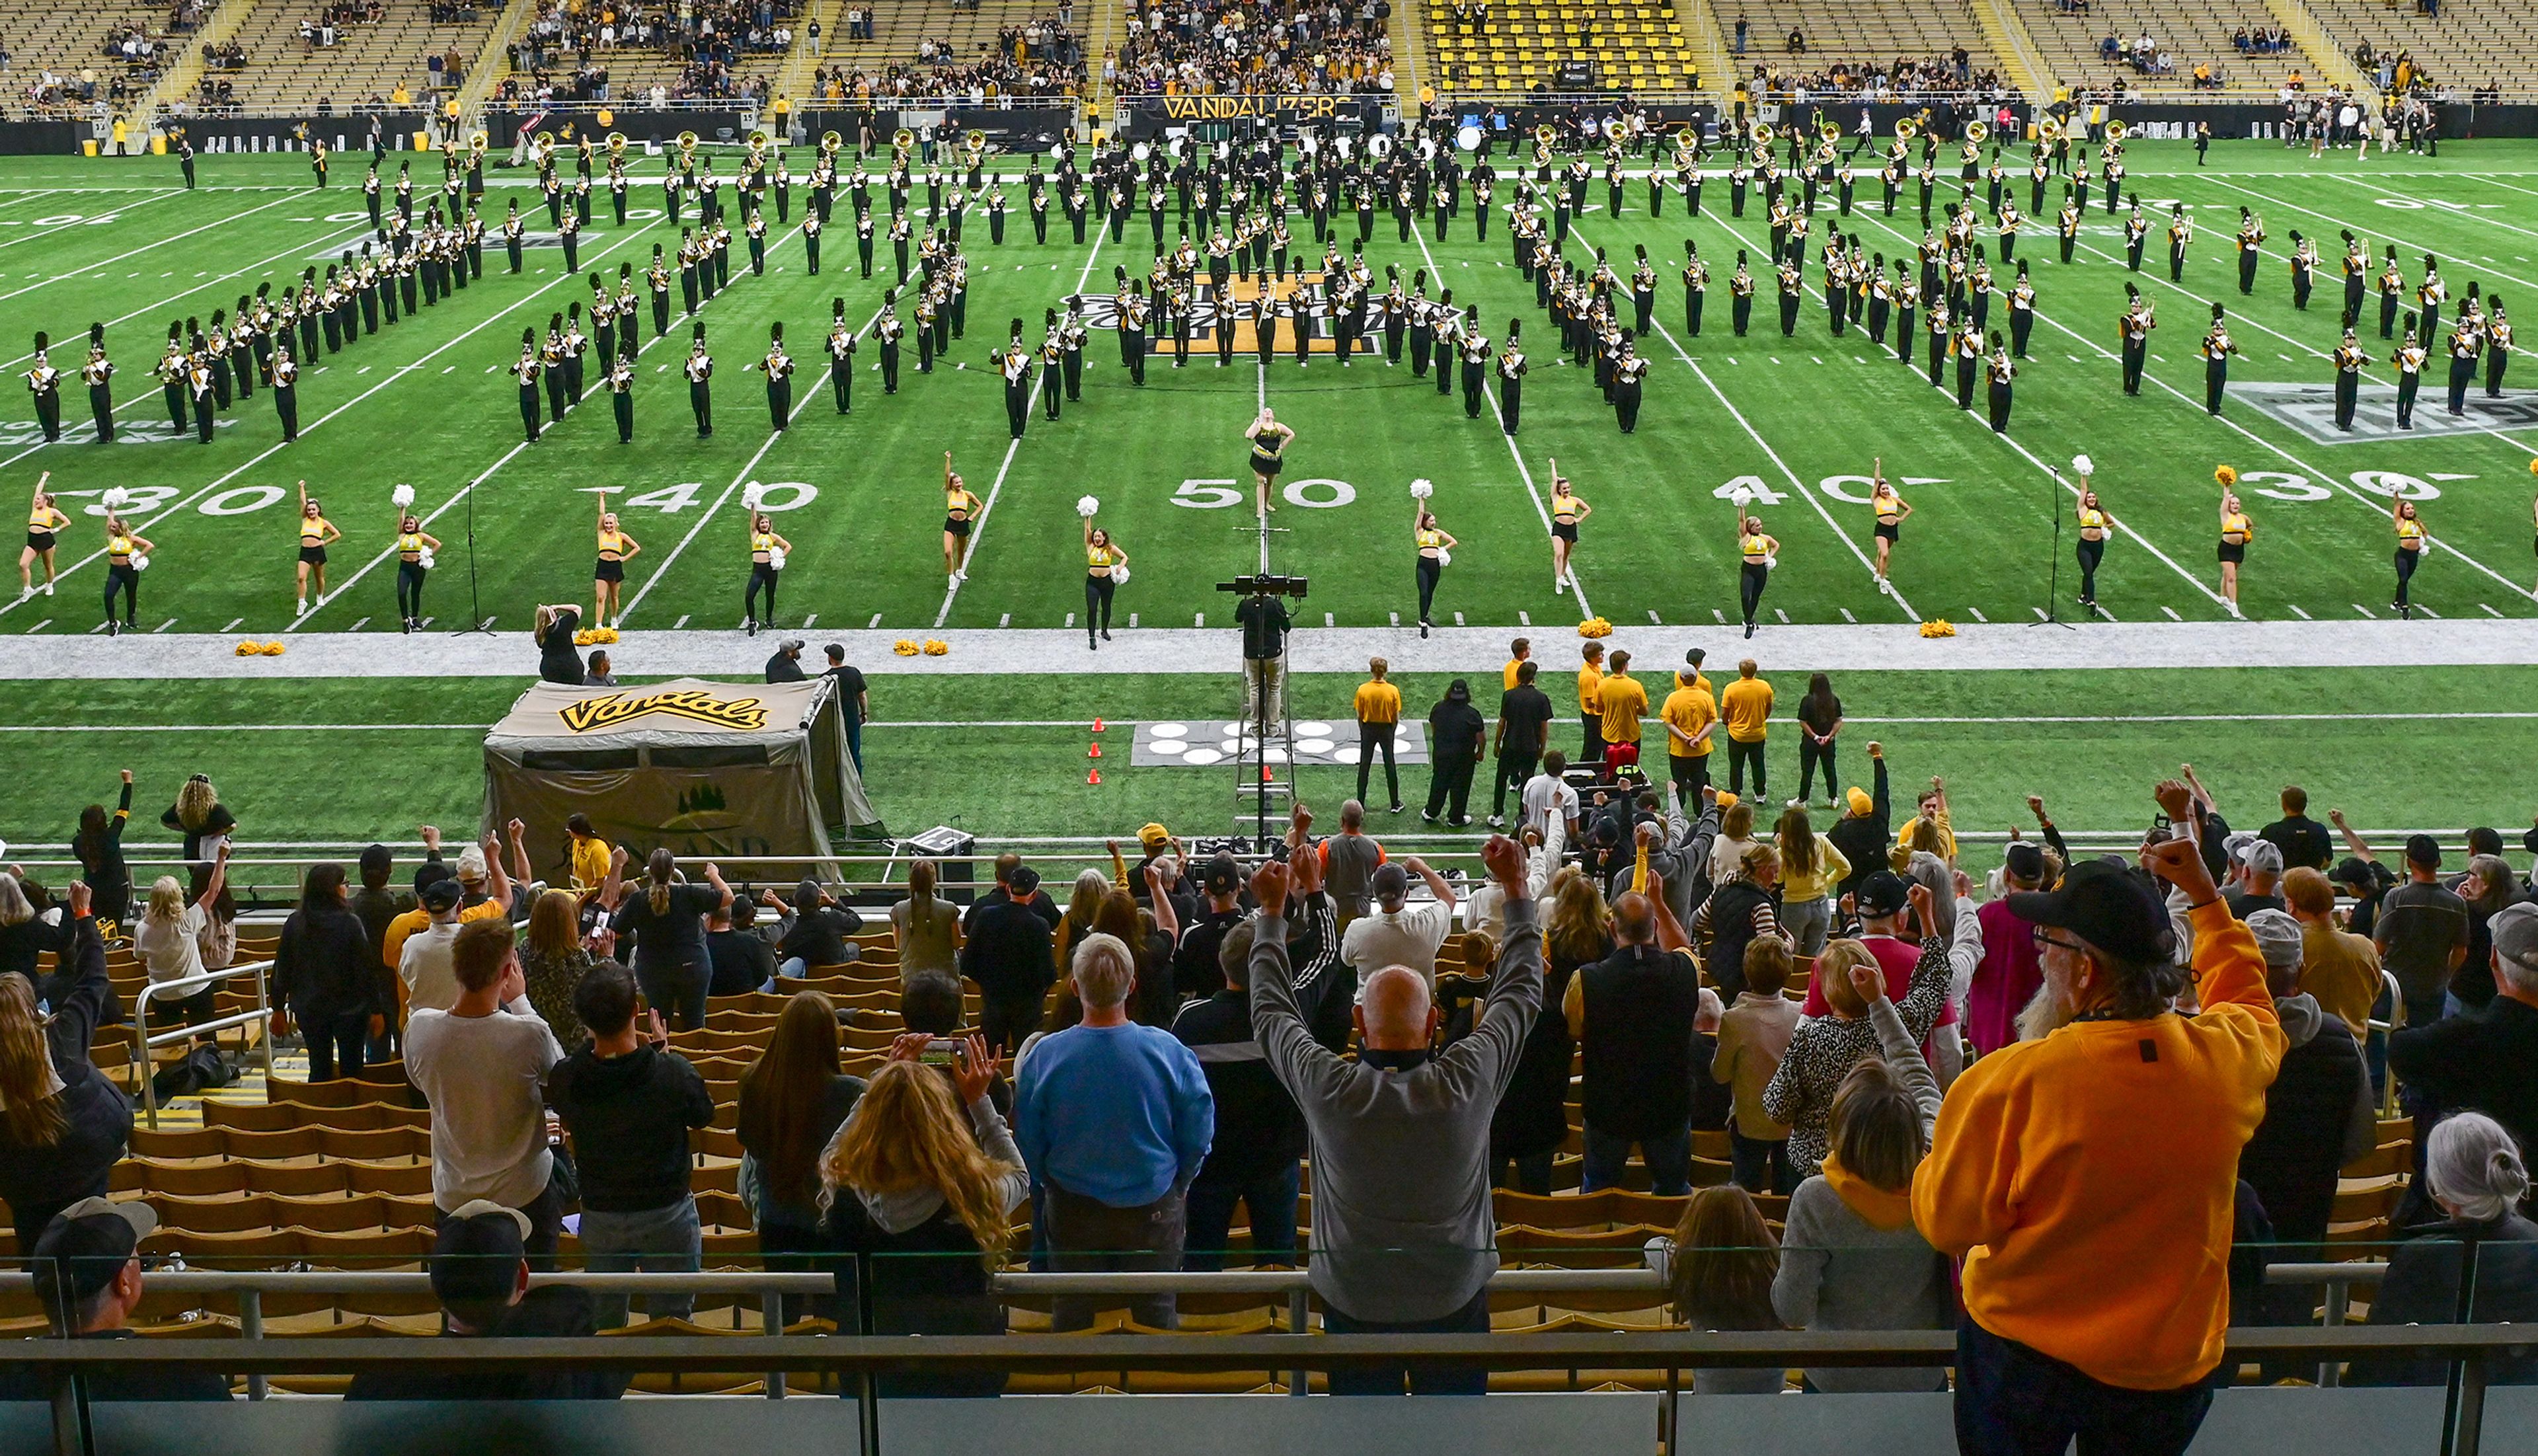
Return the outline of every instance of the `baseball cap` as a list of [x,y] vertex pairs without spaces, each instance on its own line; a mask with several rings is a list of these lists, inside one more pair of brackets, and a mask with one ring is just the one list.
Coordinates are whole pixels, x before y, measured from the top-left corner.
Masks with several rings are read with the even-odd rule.
[[846,655],[844,644],[837,642],[833,642],[826,645],[825,652],[832,660],[841,661]]
[[1846,807],[1852,815],[1864,817],[1873,811],[1874,801],[1866,791],[1854,786],[1848,789],[1845,796]]
[[2258,839],[2240,848],[2236,856],[2252,874],[2280,874],[2285,869],[2281,849],[2270,842]]
[[2432,869],[2438,868],[2442,861],[2441,850],[2438,840],[2432,834],[2418,833],[2408,837],[2405,846],[2405,854],[2409,863]]
[[93,1197],[71,1204],[54,1217],[35,1239],[32,1252],[35,1288],[39,1302],[50,1312],[88,1302],[114,1280],[137,1250],[138,1242],[158,1229],[156,1211],[141,1201],[118,1203]]
[[1886,916],[1899,913],[1909,905],[1908,886],[1904,880],[1890,870],[1880,870],[1867,877],[1856,890],[1854,902],[1860,914],[1867,916]]
[[1035,893],[1040,883],[1040,876],[1036,870],[1028,865],[1017,867],[1007,875],[1005,883],[1011,897],[1027,900]]
[[2367,890],[2376,884],[2376,879],[2372,872],[2372,863],[2356,857],[2347,857],[2337,864],[2330,878],[2338,886],[2355,887]]
[[1230,855],[1220,853],[1207,862],[1202,873],[1202,886],[1210,894],[1232,893],[1242,884],[1239,867]]
[[2134,961],[2165,962],[2173,955],[2174,939],[2162,898],[2147,879],[2108,860],[2091,860],[2072,866],[2058,889],[2047,892],[2021,892],[2005,896],[2009,911],[2032,924],[2070,930],[2087,943],[2115,957]]
[[1721,790],[1716,793],[1714,798],[1715,806],[1723,811],[1741,801],[1739,796],[1731,791]]
[[2034,881],[2041,878],[2046,868],[2042,850],[2031,843],[2021,841],[2010,844],[2005,851],[2004,866],[2010,875],[2021,880]]
[[2489,916],[2488,923],[2495,951],[2500,958],[2512,962],[2526,973],[2538,975],[2538,904],[2517,900]]
[[2249,913],[2245,922],[2268,967],[2275,969],[2300,966],[2303,959],[2303,934],[2299,922],[2285,911],[2266,908]]
[[453,877],[435,879],[422,887],[418,893],[419,901],[427,911],[443,912],[457,908],[462,898],[462,891],[459,882]]
[[437,1225],[429,1276],[435,1295],[445,1306],[507,1302],[516,1277],[516,1261],[525,1257],[525,1242],[532,1224],[525,1214],[488,1200],[476,1200],[463,1205]]
[[1168,828],[1160,823],[1148,823],[1139,829],[1138,836],[1141,845],[1151,850],[1159,850],[1168,846],[1170,839],[1170,834]]

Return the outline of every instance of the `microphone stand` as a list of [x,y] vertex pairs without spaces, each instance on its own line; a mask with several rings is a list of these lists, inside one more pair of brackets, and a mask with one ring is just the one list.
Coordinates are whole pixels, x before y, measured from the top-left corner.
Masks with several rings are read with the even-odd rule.
[[2073,625],[2058,621],[2058,591],[2059,544],[2062,521],[2059,498],[2063,489],[2060,472],[2055,468],[2050,473],[2052,478],[2048,503],[2052,509],[2053,529],[2049,558],[2047,597],[2041,618],[2027,625],[2059,627],[2065,629],[2076,629]]
[[471,611],[470,625],[455,631],[451,635],[485,634],[495,635],[490,626],[490,620],[482,613],[477,568],[476,536],[473,517],[473,503],[474,490],[472,485],[466,492],[466,513],[465,530],[467,539]]

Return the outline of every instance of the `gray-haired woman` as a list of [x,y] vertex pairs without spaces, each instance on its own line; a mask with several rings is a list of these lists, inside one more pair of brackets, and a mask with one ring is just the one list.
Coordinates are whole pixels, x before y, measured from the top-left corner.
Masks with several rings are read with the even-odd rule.
[[[2523,1157],[2510,1133],[2485,1114],[2459,1111],[2434,1128],[2426,1143],[2426,1177],[2433,1198],[2448,1218],[2417,1228],[2392,1251],[2387,1273],[2369,1313],[2371,1325],[2538,1322],[2538,1225],[2520,1213],[2532,1185]],[[2353,1363],[2350,1384],[2439,1384],[2446,1377],[2443,1361],[2393,1358]],[[2500,1356],[2487,1374],[2500,1383],[2527,1383],[2538,1378],[2538,1360],[2526,1356]],[[2472,1285],[2464,1271],[2474,1268]]]

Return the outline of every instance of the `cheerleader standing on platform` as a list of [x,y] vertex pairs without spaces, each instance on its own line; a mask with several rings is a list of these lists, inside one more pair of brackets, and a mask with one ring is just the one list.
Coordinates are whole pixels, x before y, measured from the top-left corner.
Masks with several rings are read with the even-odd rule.
[[297,578],[298,601],[295,615],[305,615],[308,609],[309,588],[312,571],[315,579],[317,601],[322,607],[326,597],[325,572],[328,544],[341,539],[342,532],[325,519],[320,504],[307,496],[305,480],[298,482],[300,507]]
[[[155,545],[131,530],[117,514],[109,513],[106,522],[108,570],[103,595],[106,628],[110,636],[136,627],[138,576]],[[114,616],[114,602],[118,590],[125,596],[125,615],[119,626]]]
[[2396,574],[2396,593],[2391,606],[2402,619],[2411,620],[2412,612],[2410,593],[2411,579],[2422,560],[2428,543],[2428,535],[2414,501],[2398,498],[2391,507],[2396,540],[2394,563]]
[[1085,585],[1086,625],[1089,650],[1098,650],[1098,641],[1111,639],[1110,623],[1116,586],[1126,577],[1127,554],[1114,544],[1107,530],[1096,526],[1089,512],[1083,520],[1087,572]]
[[1459,544],[1457,539],[1442,530],[1433,512],[1428,508],[1426,496],[1422,496],[1414,507],[1414,540],[1417,556],[1416,572],[1419,600],[1419,635],[1428,637],[1434,625],[1432,618],[1434,597],[1441,579],[1441,572],[1450,560],[1450,550]]
[[1900,526],[1912,512],[1912,507],[1903,499],[1883,474],[1881,457],[1873,463],[1871,507],[1875,520],[1874,536],[1876,556],[1874,570],[1880,592],[1892,596],[1894,590],[1890,578],[1891,553],[1900,542]]
[[1549,507],[1555,574],[1555,594],[1576,585],[1570,561],[1578,541],[1578,524],[1592,513],[1592,507],[1573,494],[1570,481],[1558,472],[1556,456],[1549,461],[1554,480]]
[[763,588],[766,600],[765,626],[775,626],[777,589],[785,559],[791,549],[789,541],[773,531],[769,517],[762,510],[752,507],[749,520],[749,544],[751,566],[745,597],[745,631],[754,637],[763,624],[757,610],[757,600]]
[[598,490],[597,556],[594,571],[594,627],[615,628],[622,613],[621,601],[625,563],[640,553],[640,545],[621,528],[618,516],[606,507],[607,488]]
[[952,453],[946,450],[944,460],[944,488],[947,509],[943,543],[948,581],[956,583],[966,578],[966,557],[975,518],[981,508],[980,498],[967,490],[962,478],[952,468]]
[[2252,522],[2244,512],[2234,489],[2237,476],[2234,468],[2224,465],[2215,472],[2223,491],[2220,508],[2220,541],[2218,552],[2224,599],[2233,615],[2238,615],[2238,575],[2252,532]]
[[1740,521],[1739,538],[1740,563],[1740,594],[1745,638],[1754,636],[1759,606],[1779,547],[1776,539],[1765,533],[1760,518],[1744,515]]
[[1274,512],[1278,507],[1270,500],[1270,494],[1277,477],[1283,468],[1283,451],[1295,439],[1295,431],[1275,419],[1274,412],[1264,407],[1244,435],[1251,445],[1250,463],[1255,479],[1255,497],[1256,513]]
[[56,576],[55,560],[58,532],[70,524],[70,519],[58,509],[53,498],[44,488],[49,479],[49,471],[38,477],[29,513],[26,544],[21,555],[21,601],[33,595],[35,590],[32,583],[32,565],[39,559],[45,566],[46,580],[41,590],[44,595],[52,595]]
[[402,632],[421,631],[424,620],[420,602],[433,556],[441,543],[422,530],[422,522],[412,512],[401,507],[396,542],[398,561],[396,593]]

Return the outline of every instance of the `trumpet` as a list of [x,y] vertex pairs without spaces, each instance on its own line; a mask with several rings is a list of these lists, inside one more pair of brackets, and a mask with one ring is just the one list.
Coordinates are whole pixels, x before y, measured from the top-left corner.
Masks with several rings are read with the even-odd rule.
[[1964,134],[1969,144],[1979,146],[1990,134],[1990,127],[1981,120],[1974,120],[1968,125]]

